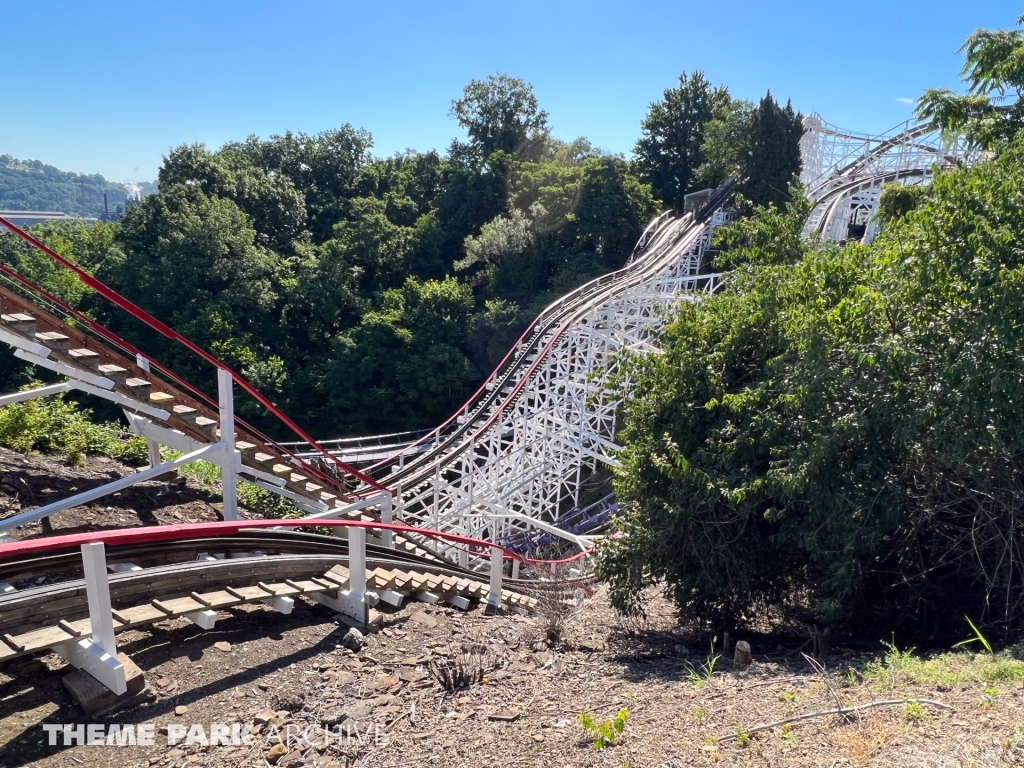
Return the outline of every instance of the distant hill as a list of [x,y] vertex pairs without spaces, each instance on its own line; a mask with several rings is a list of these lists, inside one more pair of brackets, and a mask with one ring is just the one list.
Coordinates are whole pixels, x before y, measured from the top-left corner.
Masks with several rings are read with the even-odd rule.
[[[103,194],[107,193],[111,214],[117,205],[124,205],[128,192],[125,185],[110,182],[98,174],[89,175],[66,172],[36,160],[19,160],[9,155],[0,155],[0,209],[61,211],[69,214],[96,217],[103,213]],[[155,185],[145,182],[137,185],[144,196],[156,192]]]

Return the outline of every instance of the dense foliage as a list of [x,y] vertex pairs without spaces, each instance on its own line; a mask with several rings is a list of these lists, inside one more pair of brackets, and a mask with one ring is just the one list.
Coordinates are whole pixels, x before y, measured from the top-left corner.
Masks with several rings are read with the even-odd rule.
[[943,641],[963,632],[965,614],[994,636],[1019,638],[1024,632],[1024,208],[1024,122],[1018,120],[998,156],[974,167],[940,173],[931,186],[906,194],[887,191],[881,236],[871,245],[812,245],[800,238],[807,205],[797,199],[786,212],[770,207],[724,230],[719,239],[734,267],[723,292],[700,304],[684,304],[662,337],[665,354],[630,361],[624,452],[615,487],[628,512],[620,521],[622,533],[603,550],[601,572],[611,581],[616,605],[635,611],[639,588],[666,578],[686,616],[715,625],[817,616],[864,637],[898,628]]
[[780,204],[788,200],[788,186],[801,169],[799,142],[803,132],[801,115],[788,104],[781,108],[769,91],[756,107],[749,102],[733,99],[725,86],[713,87],[700,70],[691,75],[681,74],[679,87],[665,90],[663,101],[653,103],[642,125],[642,134],[634,150],[633,168],[639,178],[651,185],[654,193],[668,205],[682,209],[684,195],[697,190],[717,186],[732,176],[740,181],[739,189],[749,201],[757,205]]
[[[117,205],[125,205],[128,192],[125,186],[107,181],[103,176],[96,174],[89,175],[66,172],[36,160],[21,161],[9,155],[0,155],[0,209],[58,211],[85,217],[98,217],[104,213],[103,194],[107,193],[109,209],[112,213]],[[146,194],[156,191],[152,185],[146,184],[144,190],[141,185],[139,190]]]
[[[436,424],[468,398],[538,310],[558,295],[602,273],[621,266],[648,220],[659,211],[658,202],[621,157],[603,154],[584,139],[564,143],[553,136],[529,84],[503,74],[469,84],[450,110],[467,137],[453,142],[446,154],[409,152],[388,158],[373,157],[371,135],[348,125],[313,136],[289,133],[264,140],[254,137],[213,150],[196,144],[171,150],[159,172],[159,192],[130,207],[120,222],[87,228],[54,226],[40,231],[45,240],[117,290],[230,364],[318,436],[410,429]],[[0,237],[0,257],[25,275],[78,306],[199,385],[213,389],[212,372],[184,350],[164,340],[85,290],[79,282],[6,237]],[[239,403],[242,414],[274,430],[254,403]],[[8,384],[39,374],[9,369]]]

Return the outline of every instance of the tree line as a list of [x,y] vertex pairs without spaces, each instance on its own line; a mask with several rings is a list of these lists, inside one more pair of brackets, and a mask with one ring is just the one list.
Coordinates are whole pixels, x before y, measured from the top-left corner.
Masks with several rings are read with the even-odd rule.
[[[650,108],[632,160],[602,152],[583,137],[569,142],[555,138],[530,84],[505,74],[470,82],[449,112],[466,133],[443,152],[409,152],[375,158],[371,134],[348,125],[313,135],[294,133],[227,143],[214,151],[200,144],[176,147],[165,157],[159,172],[159,191],[129,208],[120,222],[83,227],[56,225],[40,229],[42,240],[239,371],[314,434],[322,438],[428,427],[446,418],[471,394],[543,306],[591,278],[621,267],[647,222],[665,206],[680,206],[684,194],[736,174],[749,178],[749,195],[758,202],[781,201],[799,162],[800,116],[767,95],[757,107],[731,98],[726,88],[713,88],[699,72],[683,77]],[[72,278],[6,238],[0,238],[0,258],[200,385],[212,390],[212,374],[187,353],[106,305]],[[242,402],[241,413],[273,431],[256,404]],[[6,384],[33,375],[4,360]]]

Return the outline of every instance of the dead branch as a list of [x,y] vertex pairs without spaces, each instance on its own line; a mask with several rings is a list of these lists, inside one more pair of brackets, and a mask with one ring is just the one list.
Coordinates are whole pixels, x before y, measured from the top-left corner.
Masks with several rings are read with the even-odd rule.
[[782,726],[791,723],[831,715],[843,716],[872,708],[905,704],[909,701],[914,701],[918,703],[949,710],[954,708],[948,705],[928,699],[922,699],[910,700],[901,699],[891,700],[875,701],[860,705],[819,711],[796,716],[760,725],[722,736],[718,739],[720,743],[735,739],[741,734],[751,735],[758,732]]

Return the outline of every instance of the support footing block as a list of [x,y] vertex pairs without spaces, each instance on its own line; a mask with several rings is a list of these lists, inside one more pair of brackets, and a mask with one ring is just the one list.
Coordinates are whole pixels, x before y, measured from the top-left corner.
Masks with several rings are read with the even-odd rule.
[[144,699],[145,680],[142,670],[123,653],[119,653],[116,660],[123,665],[127,684],[127,691],[119,696],[85,671],[78,670],[66,674],[62,679],[64,686],[87,714],[96,715],[108,713],[134,703],[137,698],[140,702]]

